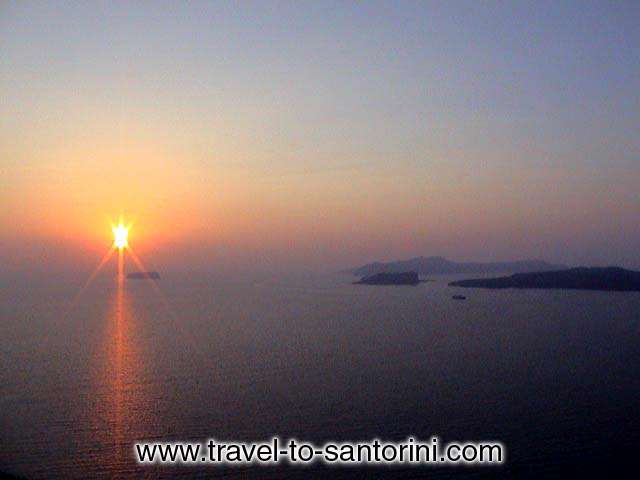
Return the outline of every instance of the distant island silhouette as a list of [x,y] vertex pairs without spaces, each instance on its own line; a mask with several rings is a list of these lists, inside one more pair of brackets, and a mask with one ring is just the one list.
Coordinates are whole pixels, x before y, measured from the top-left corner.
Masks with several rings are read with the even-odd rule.
[[378,273],[368,276],[363,277],[360,281],[354,282],[354,284],[373,285],[417,285],[421,282],[417,272],[402,272],[394,273],[384,272],[382,273]]
[[383,273],[415,272],[420,275],[480,273],[506,273],[535,272],[567,269],[566,265],[554,265],[541,260],[527,260],[508,262],[491,262],[487,263],[473,262],[455,262],[439,256],[419,257],[411,259],[385,263],[381,262],[370,263],[347,271],[347,272],[360,277]]
[[154,271],[149,271],[147,272],[136,272],[128,273],[126,276],[127,279],[160,279],[160,275],[158,272]]
[[593,268],[580,267],[563,270],[541,272],[519,273],[503,277],[483,279],[472,279],[449,282],[450,286],[473,288],[504,289],[508,288],[529,289],[569,289],[615,291],[640,291],[640,272],[616,267]]

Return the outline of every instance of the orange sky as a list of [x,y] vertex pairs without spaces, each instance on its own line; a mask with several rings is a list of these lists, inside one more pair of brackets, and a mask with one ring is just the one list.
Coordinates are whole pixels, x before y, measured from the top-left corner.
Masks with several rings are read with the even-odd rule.
[[[585,37],[570,21],[558,28],[534,11],[511,12],[526,18],[536,42],[523,38],[514,18],[502,18],[500,12],[449,12],[449,8],[379,11],[375,5],[345,6],[347,22],[289,4],[269,10],[258,4],[230,11],[215,5],[174,7],[161,12],[139,5],[98,12],[92,8],[19,4],[5,8],[0,23],[0,81],[6,100],[0,103],[0,262],[9,268],[90,268],[112,242],[110,224],[121,216],[132,223],[131,246],[152,264],[169,267],[332,270],[366,262],[424,255],[443,255],[462,260],[499,260],[541,258],[556,262],[637,266],[639,241],[638,96],[637,53],[624,38],[637,34],[617,12],[605,12]],[[606,36],[612,29],[625,33],[620,37]]]

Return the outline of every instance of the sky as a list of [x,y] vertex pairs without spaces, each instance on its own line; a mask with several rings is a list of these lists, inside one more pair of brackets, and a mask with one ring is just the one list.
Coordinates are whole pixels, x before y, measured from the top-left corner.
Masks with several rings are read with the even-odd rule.
[[150,264],[165,268],[234,269],[245,271],[333,270],[374,261],[440,254],[456,260],[492,261],[537,258],[574,265],[620,265],[640,270],[640,3],[635,1],[383,2],[2,2],[0,12],[0,265],[9,270],[91,268],[112,243],[111,223],[122,217],[131,224],[130,246]]

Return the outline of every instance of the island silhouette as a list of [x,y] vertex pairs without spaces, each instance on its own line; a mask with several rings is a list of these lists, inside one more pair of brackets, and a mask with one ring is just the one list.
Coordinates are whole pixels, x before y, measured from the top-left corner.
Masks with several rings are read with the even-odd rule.
[[411,259],[388,262],[373,262],[347,271],[347,273],[362,277],[382,273],[392,273],[415,272],[419,275],[481,273],[511,273],[558,270],[567,269],[565,265],[555,265],[542,260],[535,259],[505,262],[460,262],[452,261],[440,256],[433,256],[427,257],[422,256]]
[[417,272],[410,272],[388,273],[389,272],[378,273],[368,276],[363,277],[361,280],[354,282],[354,284],[373,285],[417,285],[421,282]]
[[139,272],[132,272],[127,274],[126,277],[128,279],[160,279],[160,274],[156,271],[143,271]]
[[568,289],[614,291],[640,291],[640,272],[625,269],[618,267],[578,267],[569,269],[554,271],[522,273],[518,273],[508,276],[495,278],[469,279],[450,282],[449,286],[471,288],[504,289],[508,288],[529,289]]

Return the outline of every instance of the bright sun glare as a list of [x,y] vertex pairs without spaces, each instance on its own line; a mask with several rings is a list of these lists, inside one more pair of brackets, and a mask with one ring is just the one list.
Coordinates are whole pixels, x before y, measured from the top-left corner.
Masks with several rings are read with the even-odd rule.
[[121,223],[118,226],[112,227],[112,229],[114,236],[114,244],[118,249],[122,249],[128,246],[128,228]]

